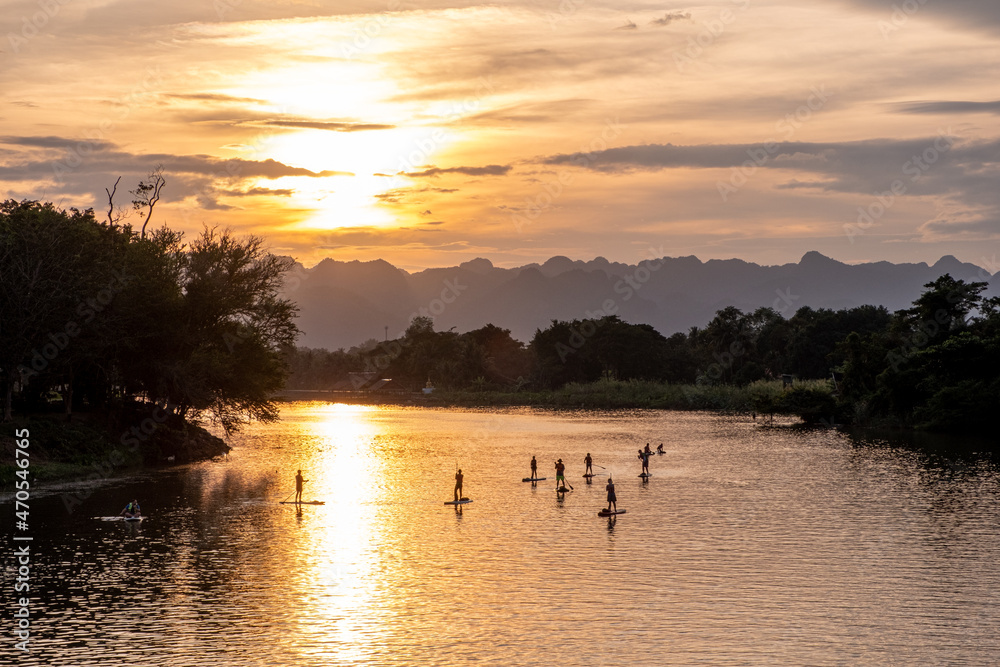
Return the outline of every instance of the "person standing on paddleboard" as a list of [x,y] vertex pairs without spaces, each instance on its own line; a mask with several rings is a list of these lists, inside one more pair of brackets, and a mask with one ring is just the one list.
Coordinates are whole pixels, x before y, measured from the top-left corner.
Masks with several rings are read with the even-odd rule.
[[640,458],[642,462],[642,474],[648,475],[648,466],[650,453],[639,449],[639,454],[638,458]]
[[462,490],[464,477],[462,473],[461,469],[458,469],[455,476],[455,480],[454,499],[456,502],[463,498],[461,496]]
[[607,493],[608,507],[608,512],[612,511],[612,506],[614,506],[614,511],[617,512],[615,487],[612,479],[609,475],[609,480],[606,486]]
[[565,467],[563,463],[561,458],[555,463],[556,475],[556,489],[565,488],[565,481],[564,477],[565,471]]
[[588,451],[584,460],[586,468],[585,470],[585,474],[593,474],[592,469],[592,457]]
[[531,473],[530,479],[537,479],[537,462],[535,456],[533,455],[530,463]]
[[309,480],[304,480],[301,473],[301,469],[298,469],[295,478],[295,503],[302,503],[303,484]]

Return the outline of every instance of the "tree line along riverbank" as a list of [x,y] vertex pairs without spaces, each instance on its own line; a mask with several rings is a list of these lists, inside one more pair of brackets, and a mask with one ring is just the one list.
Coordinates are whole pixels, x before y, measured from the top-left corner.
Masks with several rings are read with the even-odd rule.
[[370,341],[347,350],[297,348],[286,351],[290,389],[371,392],[372,400],[389,401],[391,391],[416,393],[434,387],[427,403],[463,405],[546,405],[571,407],[705,409],[794,414],[808,421],[979,434],[992,430],[992,416],[1000,407],[1000,299],[982,297],[986,282],[963,282],[946,274],[926,286],[910,308],[891,313],[883,307],[867,306],[839,310],[800,308],[789,318],[769,307],[746,313],[734,307],[722,308],[706,326],[666,337],[648,325],[627,323],[614,316],[552,322],[525,344],[512,338],[508,330],[489,324],[472,332],[435,331],[432,318],[418,316],[399,339]]

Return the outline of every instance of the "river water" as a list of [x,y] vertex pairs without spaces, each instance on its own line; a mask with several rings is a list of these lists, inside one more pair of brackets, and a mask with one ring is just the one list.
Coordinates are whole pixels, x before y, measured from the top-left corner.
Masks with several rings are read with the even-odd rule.
[[[0,663],[34,665],[682,665],[991,665],[1000,659],[1000,473],[988,455],[929,453],[831,431],[767,427],[742,418],[703,413],[648,411],[469,410],[355,406],[305,401],[284,406],[280,423],[254,426],[232,440],[234,450],[224,459],[105,480],[70,514],[61,494],[81,488],[73,483],[32,491],[32,638],[28,655],[13,650],[11,614],[5,611]],[[604,519],[606,475],[586,484],[582,460],[590,451],[599,473],[613,473],[622,516]],[[135,496],[149,518],[137,526],[93,518],[116,513]],[[326,501],[322,507],[277,504],[292,493],[296,468],[307,478],[305,498]],[[650,460],[651,479],[643,483],[635,450],[649,442],[667,452]],[[463,468],[468,505],[450,508],[456,466]],[[553,461],[563,458],[574,491],[556,494]],[[9,609],[15,567],[9,556],[4,563],[4,609]],[[546,481],[523,484],[533,454]],[[7,497],[0,510],[13,516],[13,501]],[[13,544],[6,519],[2,544]]]

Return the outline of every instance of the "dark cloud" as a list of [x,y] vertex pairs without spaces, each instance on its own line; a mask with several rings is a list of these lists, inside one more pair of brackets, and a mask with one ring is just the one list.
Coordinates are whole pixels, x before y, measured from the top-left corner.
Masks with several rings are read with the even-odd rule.
[[627,20],[624,24],[614,29],[617,30],[633,30],[637,29],[637,25],[631,20]]
[[470,167],[464,166],[444,168],[433,167],[421,171],[409,172],[401,172],[406,176],[413,178],[428,177],[435,177],[442,174],[455,173],[473,176],[496,175],[505,175],[512,169],[512,165],[489,165],[482,167]]
[[690,20],[692,16],[689,12],[670,12],[665,14],[662,18],[653,19],[650,23],[651,25],[666,26],[676,21],[685,20]]
[[1000,101],[988,101],[984,102],[968,101],[927,101],[925,102],[906,102],[895,105],[900,112],[911,114],[951,114],[974,113],[985,113],[1000,114]]
[[[652,171],[671,168],[731,168],[744,166],[748,161],[757,168],[785,169],[824,174],[836,174],[846,177],[853,174],[868,178],[874,175],[896,174],[910,161],[929,151],[938,153],[936,161],[953,164],[959,161],[996,163],[999,159],[1000,142],[968,143],[954,148],[955,137],[928,137],[908,140],[875,139],[852,142],[766,142],[758,144],[725,144],[691,145],[656,144],[625,146],[589,153],[560,154],[543,158],[542,163],[553,165],[572,165],[598,171],[622,172],[629,171]],[[943,151],[935,149],[935,145],[950,147]]]
[[871,10],[877,15],[882,14],[879,27],[883,35],[889,37],[893,34],[906,29],[908,22],[919,17],[930,16],[963,26],[995,32],[1000,31],[1000,4],[995,0],[949,0],[945,3],[934,0],[911,0],[904,2],[897,0],[852,0],[853,4]]
[[11,136],[0,136],[0,143],[12,145],[41,148],[69,150],[78,148],[83,145],[87,145],[87,150],[106,150],[111,148],[115,145],[107,141],[84,139],[75,139],[53,136]]
[[263,121],[256,121],[250,124],[299,129],[314,129],[341,132],[350,132],[392,129],[396,127],[395,125],[385,124],[332,121],[288,120],[267,120]]
[[[0,168],[0,188],[14,192],[17,183],[32,183],[32,192],[26,196],[33,199],[68,198],[77,200],[73,206],[101,205],[107,200],[104,191],[120,177],[124,180],[118,191],[124,192],[157,165],[161,165],[167,181],[164,198],[173,202],[193,196],[203,208],[214,210],[228,210],[233,207],[219,201],[219,197],[242,197],[256,195],[285,196],[292,194],[292,190],[261,188],[245,182],[258,178],[273,179],[292,176],[314,178],[354,175],[350,172],[328,170],[314,171],[269,159],[265,160],[225,159],[209,155],[177,155],[161,153],[136,154],[123,151],[107,142],[84,142],[58,137],[2,137],[0,141],[23,147],[21,151],[6,158]],[[78,199],[87,197],[91,203],[85,204]]]
[[188,101],[207,102],[216,102],[228,104],[256,104],[265,105],[269,103],[266,101],[254,98],[238,97],[222,94],[210,93],[192,93],[190,94],[165,94],[164,98]]
[[258,187],[254,187],[244,191],[230,191],[225,194],[232,196],[244,197],[245,196],[280,196],[287,197],[292,195],[295,191],[291,189],[275,189]]

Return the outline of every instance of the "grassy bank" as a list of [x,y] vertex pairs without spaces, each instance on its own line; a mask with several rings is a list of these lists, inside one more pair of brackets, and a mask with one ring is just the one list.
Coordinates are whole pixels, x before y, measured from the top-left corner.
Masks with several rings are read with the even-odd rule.
[[797,382],[792,390],[784,389],[781,381],[759,381],[747,386],[670,384],[647,381],[626,381],[602,380],[591,384],[569,384],[557,390],[540,392],[524,391],[514,392],[492,391],[435,391],[428,402],[437,405],[474,406],[534,406],[605,409],[636,408],[685,410],[713,410],[727,412],[746,412],[799,414],[798,408],[805,407],[788,400],[793,396],[833,400],[829,384],[825,381]]
[[200,427],[189,423],[157,421],[144,412],[136,412],[127,418],[111,421],[86,414],[77,415],[68,423],[63,415],[48,414],[27,416],[0,426],[0,451],[4,452],[0,465],[0,492],[10,492],[13,488],[17,467],[15,459],[15,432],[28,430],[29,471],[33,482],[67,479],[107,478],[137,467],[192,461],[224,454],[229,448],[222,440]]

